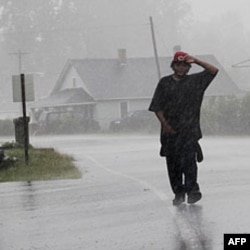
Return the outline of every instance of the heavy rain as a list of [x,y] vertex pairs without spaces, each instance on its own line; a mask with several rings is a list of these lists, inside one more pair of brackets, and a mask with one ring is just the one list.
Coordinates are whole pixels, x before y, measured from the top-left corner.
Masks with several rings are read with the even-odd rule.
[[[46,250],[93,250],[216,250],[227,249],[228,243],[223,238],[228,234],[238,234],[246,238],[239,247],[250,244],[249,192],[250,106],[248,73],[250,68],[249,47],[250,38],[249,17],[250,4],[248,0],[228,1],[170,0],[166,1],[140,0],[127,1],[117,0],[29,0],[11,1],[0,0],[0,82],[1,86],[0,125],[0,145],[21,141],[26,127],[22,122],[24,114],[28,116],[28,141],[35,148],[52,148],[63,154],[71,155],[82,176],[77,179],[64,179],[42,180],[12,181],[3,181],[1,176],[4,171],[14,172],[16,168],[0,168],[0,249],[5,250]],[[160,156],[160,123],[155,114],[148,109],[160,78],[174,73],[170,65],[177,50],[183,50],[198,59],[210,63],[220,70],[205,92],[201,109],[200,123],[203,136],[200,143],[205,158],[198,166],[198,180],[203,198],[194,204],[183,203],[173,207],[173,194],[170,184],[165,159]],[[23,104],[19,79],[20,75],[25,76],[24,80],[26,100]],[[203,68],[198,64],[192,63],[189,74],[200,72]],[[0,150],[0,161],[4,161],[4,151]],[[27,165],[27,171],[32,171],[32,165]],[[231,238],[233,245],[238,243]]]

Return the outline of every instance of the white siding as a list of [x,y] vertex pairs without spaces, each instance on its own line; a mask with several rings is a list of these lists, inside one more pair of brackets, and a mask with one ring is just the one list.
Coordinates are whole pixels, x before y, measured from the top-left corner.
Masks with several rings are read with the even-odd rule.
[[110,122],[120,117],[119,110],[120,110],[119,103],[120,102],[114,101],[106,101],[104,102],[98,102],[96,105],[96,115],[95,119],[98,121],[100,126],[102,130],[108,130],[109,128]]
[[98,121],[100,126],[102,130],[108,130],[109,128],[110,122],[116,119],[120,119],[121,118],[120,107],[120,103],[123,102],[127,101],[128,103],[128,111],[143,110],[147,110],[150,102],[150,100],[143,99],[141,100],[121,100],[105,101],[101,101],[97,102],[96,106],[96,110],[94,119]]
[[135,100],[130,100],[129,103],[129,111],[142,110],[148,110],[149,105],[151,101],[152,100],[146,99],[139,99]]
[[[74,68],[72,67],[70,67],[70,68],[64,79],[64,80],[61,84],[60,90],[68,89],[77,88],[83,87],[83,83],[81,79]],[[74,86],[73,82],[74,84],[74,78],[75,80],[75,86]]]

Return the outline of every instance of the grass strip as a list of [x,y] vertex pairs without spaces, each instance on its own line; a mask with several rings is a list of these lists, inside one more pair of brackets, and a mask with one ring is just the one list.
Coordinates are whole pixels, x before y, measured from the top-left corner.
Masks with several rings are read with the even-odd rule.
[[17,158],[17,161],[9,160],[5,160],[0,166],[0,182],[23,181],[45,180],[68,179],[74,179],[81,178],[81,173],[75,165],[73,157],[66,154],[61,154],[52,148],[29,148],[29,161],[27,166],[24,159],[24,150],[21,148],[12,148],[10,149],[4,150],[5,154],[11,159]]

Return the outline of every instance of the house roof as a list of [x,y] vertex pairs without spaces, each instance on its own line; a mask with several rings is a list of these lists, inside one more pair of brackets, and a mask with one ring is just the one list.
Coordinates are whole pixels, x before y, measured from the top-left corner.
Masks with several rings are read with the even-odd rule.
[[[119,59],[71,59],[67,61],[50,95],[46,98],[37,101],[31,106],[36,107],[48,107],[68,105],[73,105],[94,103],[99,100],[144,99],[151,99],[159,79],[158,79],[155,60],[154,58],[126,58],[126,64],[120,64]],[[202,60],[207,61],[217,66],[220,70],[218,74],[205,93],[206,96],[213,96],[234,95],[241,94],[241,90],[237,86],[217,60],[213,55],[199,55],[201,56],[196,56]],[[69,71],[73,66],[83,83],[81,88],[62,89],[62,85]],[[172,74],[172,70],[170,66],[173,57],[160,57],[159,62],[162,76]],[[196,65],[192,65],[190,73],[198,72],[202,69]]]
[[71,104],[72,105],[79,105],[83,104],[83,99],[85,104],[95,103],[95,102],[92,97],[87,94],[82,88],[74,88],[70,89],[65,89],[56,93],[52,94],[51,95],[38,101],[34,104],[30,106],[37,107],[48,107],[63,106]]
[[[125,64],[120,64],[118,59],[72,59],[67,62],[52,91],[52,95],[61,90],[62,83],[70,67],[74,67],[84,84],[83,89],[96,100],[120,99],[129,98],[151,98],[158,81],[156,66],[154,58],[128,58]],[[212,63],[220,69],[219,73],[206,91],[205,95],[210,96],[214,96],[239,94],[241,91],[213,55],[202,55],[197,57],[205,61]],[[162,76],[167,75],[172,73],[170,66],[173,57],[161,57],[159,60]],[[198,72],[202,69],[195,64],[191,69],[190,73]]]

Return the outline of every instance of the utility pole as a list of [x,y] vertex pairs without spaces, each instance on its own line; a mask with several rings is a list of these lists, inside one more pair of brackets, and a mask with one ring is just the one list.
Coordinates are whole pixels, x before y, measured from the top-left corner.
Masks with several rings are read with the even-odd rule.
[[22,57],[28,54],[29,54],[31,53],[23,52],[19,49],[18,52],[8,53],[11,55],[17,56],[18,58],[18,62],[19,74],[22,74]]
[[153,45],[154,51],[154,53],[156,64],[158,76],[159,80],[161,77],[160,66],[159,61],[157,49],[154,30],[153,20],[151,16],[150,17],[150,22],[151,32]]

